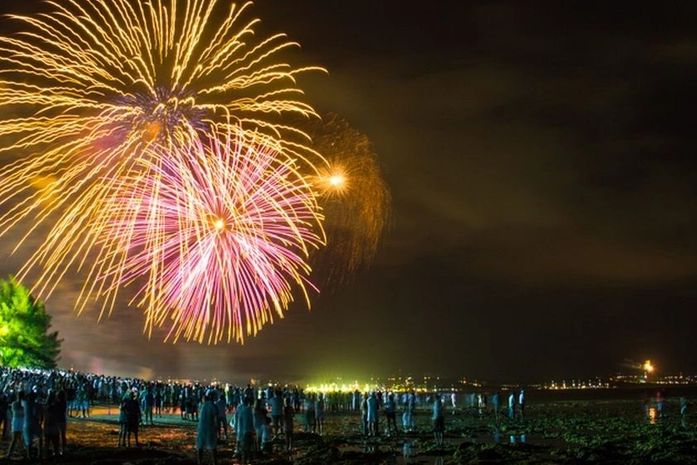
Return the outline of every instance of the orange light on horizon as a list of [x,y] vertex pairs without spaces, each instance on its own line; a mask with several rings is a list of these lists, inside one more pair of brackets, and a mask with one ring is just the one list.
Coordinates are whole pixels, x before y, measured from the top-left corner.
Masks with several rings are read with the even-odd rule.
[[643,370],[648,374],[652,373],[655,371],[655,367],[651,362],[651,360],[646,360],[642,366]]

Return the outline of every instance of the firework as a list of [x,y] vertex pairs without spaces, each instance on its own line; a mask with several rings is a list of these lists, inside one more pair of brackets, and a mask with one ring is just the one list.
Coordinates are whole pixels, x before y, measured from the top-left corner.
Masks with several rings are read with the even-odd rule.
[[[25,278],[34,268],[42,269],[33,290],[46,299],[65,273],[74,266],[81,267],[93,257],[109,256],[115,263],[99,265],[109,267],[125,263],[126,257],[108,249],[111,243],[98,240],[110,232],[109,200],[124,186],[123,179],[139,182],[129,196],[158,197],[146,189],[160,187],[146,181],[163,169],[150,148],[156,145],[174,151],[215,126],[228,131],[254,131],[257,142],[278,152],[300,158],[313,165],[304,132],[280,122],[275,116],[286,114],[314,116],[313,108],[303,102],[301,90],[296,86],[296,75],[319,68],[297,68],[277,60],[280,53],[296,44],[287,41],[283,34],[257,40],[253,37],[257,19],[245,19],[250,4],[232,5],[221,15],[224,4],[215,0],[151,0],[132,2],[125,0],[68,0],[48,3],[52,11],[34,16],[11,16],[21,24],[24,31],[11,37],[0,37],[0,106],[6,112],[15,112],[16,117],[0,119],[0,137],[10,141],[0,149],[0,154],[24,154],[22,158],[3,168],[0,178],[0,206],[7,210],[0,218],[0,236],[21,222],[32,221],[31,226],[17,247],[44,223],[50,225],[47,237],[18,275]],[[124,225],[121,234],[130,237],[136,224]]]
[[328,199],[332,199],[338,197],[345,197],[347,193],[351,190],[351,185],[349,175],[345,166],[346,158],[344,157],[343,163],[338,156],[330,162],[327,166],[321,167],[313,178],[313,183],[316,190],[324,197]]
[[324,242],[315,195],[293,160],[279,154],[272,148],[247,141],[241,136],[228,133],[194,141],[174,152],[166,147],[158,148],[160,165],[145,159],[143,170],[151,174],[147,180],[125,178],[122,182],[124,195],[115,195],[110,206],[116,220],[109,224],[104,246],[107,251],[120,250],[129,257],[124,267],[118,263],[118,258],[107,254],[94,269],[98,270],[96,278],[87,282],[108,281],[101,294],[106,298],[121,285],[145,280],[132,303],[145,309],[147,330],[170,322],[169,337],[175,341],[181,337],[199,342],[215,343],[222,340],[243,342],[245,336],[252,336],[276,316],[281,318],[293,298],[293,289],[300,289],[309,305],[308,290],[310,269],[306,262],[310,252]]
[[315,124],[310,132],[317,148],[328,161],[328,165],[320,167],[317,174],[312,177],[313,187],[320,197],[320,203],[324,210],[328,242],[327,247],[316,259],[322,263],[323,273],[332,279],[342,279],[362,266],[369,264],[374,258],[384,229],[388,221],[391,196],[384,180],[378,160],[369,139],[336,115],[327,115],[323,122]]

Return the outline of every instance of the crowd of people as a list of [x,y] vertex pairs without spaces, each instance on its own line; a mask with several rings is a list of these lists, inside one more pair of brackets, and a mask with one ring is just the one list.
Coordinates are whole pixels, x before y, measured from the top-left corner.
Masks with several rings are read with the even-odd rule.
[[[197,453],[200,461],[206,449],[211,451],[213,462],[217,462],[217,444],[229,440],[229,429],[234,430],[236,450],[243,463],[248,463],[253,455],[268,452],[273,442],[282,442],[286,451],[291,451],[296,415],[300,417],[305,432],[322,435],[327,412],[360,412],[360,429],[366,437],[381,436],[380,417],[385,417],[385,434],[390,435],[415,431],[415,411],[421,407],[431,409],[434,437],[437,444],[442,444],[445,427],[444,415],[445,403],[448,398],[453,409],[457,406],[456,393],[443,395],[412,392],[396,393],[376,391],[369,393],[356,392],[308,393],[297,387],[209,385],[196,383],[159,382],[58,370],[26,370],[2,368],[0,372],[0,421],[3,437],[11,439],[7,454],[8,458],[21,449],[28,458],[51,455],[62,455],[66,448],[67,419],[71,417],[89,418],[93,404],[118,405],[119,430],[118,447],[140,446],[139,431],[143,425],[150,425],[165,414],[179,414],[182,421],[197,422]],[[525,398],[523,390],[509,398],[509,415],[524,415]],[[465,395],[468,405],[482,411],[487,409],[487,394]],[[490,396],[494,411],[499,414],[499,393]],[[397,425],[398,411],[401,411],[401,429]]]
[[[28,370],[0,368],[0,431],[9,444],[6,456],[10,457],[21,450],[28,459],[62,455],[67,447],[66,434],[69,417],[89,418],[96,402],[109,409],[118,406],[119,432],[118,447],[140,446],[139,431],[142,426],[154,424],[156,419],[168,415],[170,421],[178,415],[181,421],[197,423],[196,447],[199,464],[203,460],[205,450],[210,451],[213,463],[217,464],[217,446],[234,438],[236,453],[242,463],[250,463],[252,457],[271,452],[274,444],[282,445],[284,451],[292,451],[296,417],[306,433],[324,435],[326,414],[345,412],[356,417],[357,431],[367,438],[416,432],[416,415],[429,414],[435,445],[443,446],[447,411],[452,409],[452,414],[467,411],[474,415],[493,417],[498,425],[501,417],[506,416],[513,420],[524,419],[526,414],[526,393],[524,389],[482,392],[386,392],[379,390],[371,392],[306,392],[295,386],[239,386],[182,382],[159,382],[58,370]],[[645,406],[650,415],[662,418],[665,406],[665,394],[660,390]],[[684,397],[679,400],[680,415],[686,418],[688,405]]]
[[[268,452],[273,439],[283,436],[286,449],[291,451],[295,413],[302,411],[306,396],[300,388],[285,388],[280,390],[214,385],[206,385],[199,383],[149,382],[141,379],[113,377],[60,370],[41,370],[0,368],[0,427],[4,439],[11,439],[6,455],[9,459],[20,448],[28,459],[54,455],[62,455],[67,447],[66,434],[68,417],[89,418],[93,404],[101,403],[107,406],[118,405],[120,429],[118,447],[140,446],[139,429],[144,425],[154,425],[155,418],[178,412],[181,420],[197,422],[197,450],[200,459],[205,449],[212,450],[214,462],[217,462],[217,444],[228,439],[229,426],[235,430],[237,451],[244,464],[249,462],[254,453]],[[307,408],[320,413],[312,417],[318,419],[320,432],[322,427],[324,396],[316,409]],[[313,419],[312,431],[316,427]],[[228,413],[232,414],[228,423]]]

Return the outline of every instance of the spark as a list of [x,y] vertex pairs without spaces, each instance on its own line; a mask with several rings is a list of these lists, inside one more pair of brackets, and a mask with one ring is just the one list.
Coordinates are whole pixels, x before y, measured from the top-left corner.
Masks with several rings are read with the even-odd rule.
[[336,188],[339,188],[345,185],[346,181],[345,177],[342,175],[337,174],[335,175],[330,176],[329,181],[330,185]]
[[314,187],[322,196],[329,197],[344,196],[349,190],[348,174],[345,168],[339,163],[331,164],[325,167],[320,167],[318,173],[314,178]]
[[226,225],[225,221],[222,219],[217,219],[214,223],[214,229],[215,227],[216,231],[221,232],[225,229]]

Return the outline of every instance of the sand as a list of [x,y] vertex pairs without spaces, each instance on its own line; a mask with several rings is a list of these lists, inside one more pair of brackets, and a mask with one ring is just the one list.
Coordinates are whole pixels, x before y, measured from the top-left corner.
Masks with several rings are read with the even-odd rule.
[[[434,446],[429,426],[428,411],[419,411],[416,418],[419,432],[366,440],[360,433],[358,415],[351,413],[328,413],[324,436],[298,433],[295,439],[295,451],[290,455],[283,452],[281,439],[272,454],[255,459],[253,463],[273,465],[291,464],[310,465],[339,464],[392,464],[399,465],[494,464],[605,463],[628,464],[660,463],[697,464],[697,432],[692,417],[680,417],[674,404],[669,404],[664,418],[658,418],[638,401],[568,401],[531,403],[525,419],[499,419],[498,423],[490,412],[480,416],[478,412],[465,410],[448,411],[446,445],[442,450]],[[115,408],[97,407],[90,419],[70,419],[68,436],[69,448],[63,457],[47,459],[47,463],[125,465],[176,465],[195,464],[195,424],[170,415],[155,419],[157,425],[142,427],[140,448],[118,448],[118,426]],[[220,464],[237,463],[232,442],[219,444]],[[16,453],[11,463],[27,462]],[[300,429],[302,418],[298,415],[295,429]],[[3,440],[2,447],[7,448],[8,442]]]

